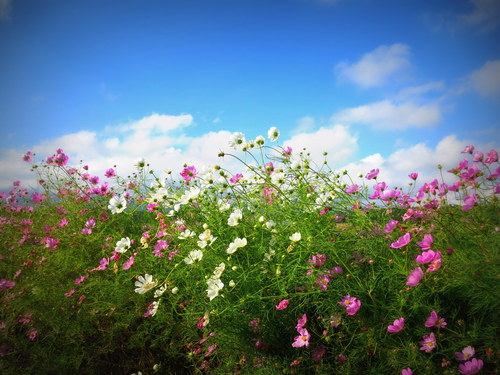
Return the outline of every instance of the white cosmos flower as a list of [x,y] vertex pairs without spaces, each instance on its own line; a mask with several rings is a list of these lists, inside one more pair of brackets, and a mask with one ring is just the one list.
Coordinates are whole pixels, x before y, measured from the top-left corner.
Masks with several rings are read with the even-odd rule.
[[281,172],[276,172],[278,173],[273,173],[271,177],[271,182],[279,187],[285,184],[286,182],[285,174]]
[[210,229],[206,229],[203,233],[199,235],[199,239],[200,239],[197,243],[200,248],[202,249],[206,247],[207,245],[211,245],[216,239],[216,237],[213,237],[211,233]]
[[157,284],[157,281],[153,280],[153,276],[148,274],[143,275],[145,276],[139,276],[137,282],[136,280],[135,285],[136,287],[135,292],[139,294],[143,294],[154,288]]
[[221,275],[225,268],[225,263],[220,263],[219,266],[217,266],[214,270],[214,274],[213,272],[212,278],[216,278],[216,279],[220,278]]
[[155,316],[158,310],[158,309],[160,302],[161,301],[153,301],[152,303],[152,307],[150,311],[151,315],[151,316]]
[[194,250],[189,253],[189,254],[184,260],[186,264],[191,265],[196,261],[200,261],[203,257],[203,252],[200,250]]
[[135,165],[138,169],[143,169],[146,165],[145,159],[143,158],[142,158],[138,160]]
[[240,132],[236,132],[232,134],[231,135],[229,141],[229,146],[237,150],[244,150],[242,149],[246,147],[246,140],[244,134]]
[[279,129],[275,127],[271,127],[268,131],[268,138],[272,141],[276,141],[278,138],[280,134]]
[[207,296],[208,296],[210,300],[213,300],[217,295],[218,297],[219,292],[224,286],[224,285],[220,279],[217,279],[211,278],[207,280],[208,289],[207,290]]
[[242,218],[242,211],[239,209],[235,209],[230,215],[230,216],[228,220],[228,225],[231,226],[237,226],[239,222]]
[[191,231],[192,230],[186,228],[178,237],[180,239],[186,239],[192,237],[193,237],[197,234],[195,232]]
[[154,298],[157,298],[164,294],[164,293],[167,289],[167,287],[168,286],[164,285],[162,286],[156,290],[155,289]]
[[293,242],[297,242],[301,240],[301,234],[300,232],[296,232],[290,236],[289,239]]
[[262,136],[260,135],[256,137],[255,142],[255,147],[258,148],[262,148],[264,146],[265,142],[265,138]]
[[116,243],[115,251],[119,253],[124,253],[130,248],[131,244],[129,237],[122,238],[122,239]]
[[246,238],[240,239],[241,238],[236,238],[229,246],[227,250],[226,249],[226,253],[231,254],[233,254],[239,248],[244,247],[247,245],[247,241]]
[[127,205],[127,202],[124,196],[115,195],[110,199],[108,207],[112,214],[115,214],[120,213],[124,211]]
[[218,199],[217,203],[219,210],[219,211],[223,212],[227,210],[231,207],[229,203],[226,200]]

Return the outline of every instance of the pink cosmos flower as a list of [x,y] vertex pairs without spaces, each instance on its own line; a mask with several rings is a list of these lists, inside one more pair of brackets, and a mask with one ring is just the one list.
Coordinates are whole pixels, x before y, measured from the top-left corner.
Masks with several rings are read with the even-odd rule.
[[134,260],[135,260],[133,256],[131,256],[123,265],[123,270],[127,270],[134,264]]
[[408,276],[406,285],[410,286],[411,287],[417,286],[420,282],[423,276],[423,272],[421,268],[419,267],[418,267],[413,270],[412,271],[409,276]]
[[289,300],[285,299],[283,299],[283,300],[279,302],[279,304],[275,306],[277,310],[283,310],[287,308],[289,304]]
[[473,357],[475,354],[475,349],[471,346],[467,346],[460,352],[456,352],[455,354],[455,358],[460,361],[466,361]]
[[0,291],[1,291],[13,288],[16,284],[16,282],[7,280],[8,279],[0,279]]
[[411,236],[409,232],[399,238],[395,242],[391,243],[390,247],[393,248],[400,248],[407,245],[410,241],[411,240]]
[[403,369],[401,373],[401,375],[413,375],[412,369],[410,368],[405,368],[407,369]]
[[307,262],[312,265],[317,267],[321,267],[325,262],[326,260],[326,256],[323,254],[315,254],[317,255],[313,255]]
[[37,333],[38,333],[36,329],[32,328],[30,329],[29,329],[28,333],[28,337],[30,341],[34,341],[36,339],[37,335]]
[[432,235],[430,234],[426,234],[422,240],[416,244],[423,249],[421,250],[429,250],[434,240]]
[[485,160],[484,158],[484,163],[489,164],[491,164],[498,161],[498,154],[496,150],[492,150],[486,155],[488,156]]
[[475,162],[479,162],[483,161],[484,155],[482,152],[478,151],[479,152],[474,153],[473,157],[473,161]]
[[351,297],[350,295],[345,295],[347,296],[344,296],[343,300],[338,303],[346,307],[346,313],[349,315],[355,315],[359,310],[361,306],[361,301],[359,300],[355,297]]
[[321,358],[325,355],[326,351],[326,347],[324,345],[320,345],[314,348],[312,355],[312,358],[314,362],[319,362]]
[[85,280],[86,276],[82,276],[80,277],[75,279],[74,282],[76,284],[80,284]]
[[22,156],[24,157],[22,157],[25,162],[31,162],[33,159],[34,154],[30,151],[28,151]]
[[183,178],[185,181],[189,181],[195,178],[196,178],[197,172],[195,167],[193,166],[186,166],[180,174]]
[[243,177],[244,176],[240,173],[239,173],[235,175],[230,178],[230,182],[234,184],[238,183]]
[[425,326],[430,328],[431,327],[436,327],[438,328],[445,327],[447,324],[444,318],[438,316],[437,312],[433,310],[428,318],[425,323]]
[[305,346],[309,346],[309,343],[310,335],[306,328],[300,328],[298,331],[299,335],[294,338],[294,341],[291,346],[297,348]]
[[442,260],[442,256],[441,252],[436,252],[435,256],[431,261],[431,263],[427,269],[426,272],[433,272],[438,270],[441,268]]
[[341,316],[337,315],[333,316],[330,316],[330,323],[331,327],[336,328],[341,324]]
[[282,155],[283,157],[288,159],[289,157],[290,159],[293,150],[290,146],[286,147],[282,153]]
[[408,177],[414,180],[416,180],[418,177],[418,173],[415,172],[410,174],[409,173]]
[[356,184],[354,184],[350,186],[345,189],[345,192],[349,194],[352,194],[359,191],[359,186]]
[[32,197],[33,204],[34,203],[40,203],[47,198],[43,195],[38,193],[34,193]]
[[77,291],[75,289],[71,289],[71,290],[64,294],[64,296],[69,298],[70,297]]
[[330,281],[331,276],[327,274],[322,274],[324,275],[318,275],[316,279],[316,285],[319,289],[323,290],[327,290],[328,289],[328,285]]
[[379,173],[379,169],[373,169],[368,173],[366,174],[365,178],[369,180],[372,179],[376,179]]
[[114,177],[116,174],[114,169],[113,168],[109,168],[111,169],[106,170],[105,175],[105,177],[110,178]]
[[462,211],[466,211],[471,210],[477,201],[478,200],[475,194],[473,193],[465,198],[464,199],[464,204],[462,207]]
[[423,340],[421,341],[420,342],[420,346],[421,344],[420,350],[427,352],[425,353],[429,353],[434,349],[437,347],[435,335],[432,331],[429,335],[425,336],[423,336]]
[[438,255],[439,252],[436,252],[432,250],[428,250],[423,252],[419,255],[416,257],[416,261],[420,264],[424,264],[432,262]]
[[297,331],[299,331],[305,325],[307,321],[307,317],[306,314],[302,314],[304,315],[298,320],[296,327]]
[[405,323],[405,319],[402,317],[395,320],[391,326],[390,324],[387,328],[388,332],[392,333],[396,333],[400,331],[404,328]]
[[459,372],[463,375],[472,375],[477,373],[482,369],[483,365],[483,361],[479,359],[473,358],[472,360],[459,365]]
[[468,147],[467,145],[461,153],[467,153],[472,154],[474,150],[475,147],[473,145],[469,145]]
[[386,233],[391,233],[396,227],[399,222],[399,221],[391,219],[390,219],[388,223],[386,225],[383,230]]

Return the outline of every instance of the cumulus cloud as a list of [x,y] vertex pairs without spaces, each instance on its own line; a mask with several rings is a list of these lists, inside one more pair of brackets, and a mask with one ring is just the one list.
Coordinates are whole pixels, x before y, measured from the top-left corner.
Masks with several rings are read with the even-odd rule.
[[494,96],[500,94],[500,60],[486,62],[481,68],[473,72],[470,76],[470,83],[473,88],[482,95],[487,96]]
[[[162,171],[171,170],[176,174],[181,170],[184,163],[195,165],[200,168],[204,165],[212,165],[225,163],[217,155],[220,150],[229,148],[227,144],[230,135],[229,131],[210,132],[198,137],[189,137],[183,133],[183,129],[193,123],[192,115],[171,116],[156,114],[152,114],[141,119],[105,129],[102,133],[83,131],[64,135],[54,139],[46,140],[32,147],[29,151],[35,152],[38,160],[54,153],[56,149],[60,148],[70,156],[70,165],[78,165],[80,161],[89,166],[89,174],[103,176],[105,170],[117,165],[119,174],[125,177],[135,170],[134,164],[143,157],[151,167],[162,176],[167,175]],[[7,189],[14,180],[22,180],[25,186],[36,187],[36,176],[29,171],[29,165],[21,160],[21,156],[28,150],[12,149],[0,150],[0,168],[3,172],[0,176],[0,189]],[[230,168],[231,160],[225,162]]]
[[419,105],[409,101],[401,103],[396,103],[390,100],[383,100],[381,101],[342,110],[332,116],[332,120],[337,122],[351,124],[366,124],[378,129],[394,130],[399,129],[399,130],[414,127],[427,127],[441,122],[441,111],[439,105],[435,104],[425,104]]
[[0,20],[9,20],[11,15],[12,7],[12,0],[0,0]]
[[499,26],[500,22],[500,2],[497,0],[471,0],[472,6],[473,4],[473,9],[471,13],[463,15],[460,18],[464,23],[473,27],[477,27],[479,31],[485,33],[493,30]]
[[302,151],[304,147],[310,155],[311,159],[317,163],[321,163],[325,158],[323,155],[324,151],[328,153],[327,159],[330,165],[338,165],[346,162],[354,157],[358,150],[358,139],[357,135],[351,133],[349,127],[342,125],[335,125],[327,127],[322,127],[314,132],[300,133],[293,136],[288,140],[284,141],[284,147],[289,146],[293,148],[295,153]]
[[[472,144],[472,142],[465,140],[460,140],[453,134],[442,138],[434,148],[430,147],[425,143],[419,143],[403,148],[398,149],[394,152],[385,158],[379,154],[373,154],[357,162],[347,164],[341,168],[347,169],[351,177],[355,178],[356,183],[366,183],[369,187],[373,186],[364,179],[357,178],[358,174],[364,175],[372,169],[377,168],[380,170],[379,181],[384,181],[392,187],[396,187],[407,188],[412,181],[407,175],[416,171],[419,175],[416,186],[420,187],[424,182],[429,182],[436,178],[441,182],[441,177],[438,167],[438,162],[442,167],[444,182],[451,184],[456,181],[454,175],[445,171],[454,167],[465,157],[461,152],[466,145]],[[489,144],[476,144],[476,149],[486,152],[499,145]]]
[[335,68],[340,81],[346,81],[351,82],[363,88],[379,87],[385,85],[391,78],[399,77],[406,72],[411,65],[409,60],[410,50],[409,46],[398,43],[389,46],[381,45],[374,50],[363,55],[360,60],[352,64],[344,62],[339,63]]

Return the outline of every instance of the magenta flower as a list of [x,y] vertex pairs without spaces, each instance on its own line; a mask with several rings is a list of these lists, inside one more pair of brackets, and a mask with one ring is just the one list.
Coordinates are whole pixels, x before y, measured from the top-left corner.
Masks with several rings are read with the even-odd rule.
[[498,154],[496,150],[492,150],[486,155],[488,156],[485,160],[484,158],[484,163],[489,164],[491,164],[498,161]]
[[442,260],[442,256],[441,252],[436,252],[435,256],[432,260],[431,263],[427,269],[426,272],[433,272],[439,270],[441,267]]
[[434,240],[432,235],[430,234],[426,234],[422,240],[416,244],[423,249],[421,250],[429,250]]
[[477,201],[478,200],[475,194],[473,192],[472,194],[464,198],[464,204],[462,207],[462,211],[466,211],[471,210]]
[[296,327],[297,331],[299,331],[305,325],[307,321],[307,317],[306,314],[302,314],[304,315],[298,320]]
[[405,323],[405,319],[402,317],[395,320],[391,326],[390,324],[387,328],[388,332],[392,333],[396,333],[400,331],[404,328]]
[[114,169],[113,168],[109,168],[105,173],[105,177],[110,178],[114,177],[116,174]]
[[36,329],[32,328],[30,330],[29,328],[28,334],[29,335],[27,335],[30,341],[34,341],[36,339],[37,335],[37,333],[38,333]]
[[420,282],[423,276],[423,272],[421,268],[419,267],[418,267],[413,270],[412,271],[409,276],[408,276],[406,285],[410,286],[411,287],[417,286]]
[[409,173],[408,177],[414,180],[416,180],[418,177],[418,173],[415,172],[410,174]]
[[312,355],[312,358],[314,362],[319,362],[321,358],[325,355],[326,351],[326,347],[324,345],[320,345],[314,348]]
[[283,300],[279,302],[279,304],[275,306],[277,310],[283,310],[287,308],[289,304],[289,300],[285,299],[283,299]]
[[350,186],[345,189],[345,192],[349,194],[352,194],[359,191],[359,186],[356,184],[354,184]]
[[386,233],[391,233],[396,227],[399,222],[399,221],[391,219],[390,219],[388,223],[386,225],[383,230]]
[[410,241],[411,240],[411,236],[410,233],[406,233],[406,234],[397,239],[395,242],[391,243],[390,247],[393,248],[400,248],[407,245]]
[[309,341],[310,335],[307,330],[306,328],[300,328],[298,331],[299,335],[294,338],[294,342],[292,343],[292,347],[299,348],[297,347],[309,346]]
[[31,162],[33,159],[34,154],[30,151],[28,151],[22,156],[24,157],[22,157],[25,162]]
[[322,274],[324,275],[318,275],[316,279],[316,285],[319,289],[323,290],[327,290],[328,289],[328,285],[330,281],[331,276],[327,274]]
[[32,197],[33,204],[34,203],[40,203],[47,198],[43,195],[38,193],[34,193]]
[[344,296],[343,300],[338,303],[346,307],[346,313],[349,315],[355,315],[359,310],[361,306],[361,301],[359,300],[355,297],[351,297],[350,295],[345,295],[347,296]]
[[317,255],[313,255],[307,262],[313,266],[320,267],[324,264],[326,260],[326,256],[323,254],[315,254]]
[[467,153],[472,154],[474,150],[475,147],[472,145],[468,146],[467,145],[461,153]]
[[437,312],[433,310],[428,318],[425,323],[425,326],[430,328],[431,327],[436,327],[438,328],[445,327],[447,324],[444,318],[438,316]]
[[128,270],[133,264],[135,260],[133,256],[132,256],[125,262],[124,262],[123,266],[123,270]]
[[467,346],[460,352],[456,352],[455,354],[455,358],[460,361],[466,361],[473,357],[475,354],[475,349],[471,346]]
[[463,375],[472,375],[477,373],[482,369],[483,365],[483,361],[479,359],[473,358],[472,360],[459,365],[459,372]]
[[341,316],[336,315],[334,316],[330,316],[330,323],[331,327],[336,328],[341,324]]
[[366,174],[365,178],[369,180],[372,179],[376,179],[379,173],[379,169],[373,169],[368,173]]
[[243,177],[244,176],[240,173],[239,173],[235,175],[230,178],[230,182],[234,184],[238,183]]
[[412,369],[410,368],[405,368],[407,369],[403,369],[401,373],[401,375],[413,375]]
[[283,150],[282,155],[283,157],[288,159],[289,157],[290,159],[293,149],[291,147],[287,146],[286,149]]
[[416,257],[416,261],[420,264],[424,264],[432,262],[436,257],[437,254],[438,253],[432,250],[428,250],[421,253],[421,255],[419,255]]
[[421,341],[420,342],[420,346],[421,344],[420,350],[427,352],[425,353],[429,353],[434,349],[437,347],[435,335],[432,331],[429,335],[425,336],[423,336],[423,340]]
[[478,151],[479,152],[474,153],[473,157],[473,161],[475,162],[479,162],[483,161],[484,155],[482,152]]
[[16,282],[5,279],[0,279],[0,291],[1,291],[13,288],[16,284]]
[[196,178],[197,172],[195,167],[193,166],[188,166],[184,168],[180,174],[182,176],[185,181],[189,181],[195,178]]

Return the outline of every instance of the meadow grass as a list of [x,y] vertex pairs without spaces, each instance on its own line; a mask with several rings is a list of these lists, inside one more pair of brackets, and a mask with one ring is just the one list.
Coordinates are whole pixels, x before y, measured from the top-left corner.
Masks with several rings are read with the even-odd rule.
[[[496,374],[498,370],[499,274],[499,165],[496,151],[478,155],[470,145],[464,151],[464,160],[449,172],[457,178],[453,186],[437,180],[420,183],[416,173],[409,174],[407,188],[391,187],[378,179],[378,170],[369,171],[357,184],[347,171],[333,171],[326,163],[316,166],[306,153],[266,145],[263,136],[248,142],[241,133],[234,133],[229,142],[239,153],[219,156],[238,158],[242,164],[242,173],[232,173],[216,166],[199,171],[185,164],[180,176],[161,181],[143,160],[137,162],[135,174],[119,177],[111,167],[104,176],[92,176],[85,165],[71,166],[62,149],[37,164],[30,152],[24,156],[38,176],[39,188],[32,192],[17,182],[0,197],[0,300],[0,370],[2,374],[307,374]],[[268,136],[273,142],[280,133],[271,128]]]

